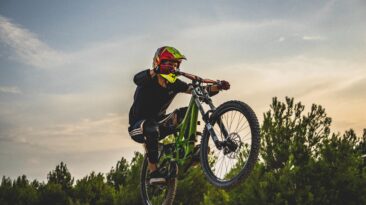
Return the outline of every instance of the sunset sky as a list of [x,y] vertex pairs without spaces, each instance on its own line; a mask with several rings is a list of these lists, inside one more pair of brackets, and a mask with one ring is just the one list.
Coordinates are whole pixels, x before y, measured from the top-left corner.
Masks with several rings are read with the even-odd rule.
[[[14,178],[24,173],[31,179],[45,180],[48,172],[63,160],[77,180],[93,171],[106,173],[122,156],[130,160],[134,151],[143,151],[142,147],[131,140],[127,133],[128,115],[135,87],[132,81],[134,73],[151,67],[153,55],[157,48],[166,45],[174,46],[189,59],[181,64],[181,70],[207,78],[228,80],[233,88],[212,99],[216,105],[231,99],[244,101],[252,107],[261,121],[264,112],[268,110],[272,97],[276,96],[283,100],[285,96],[295,97],[309,108],[313,102],[322,105],[333,120],[332,132],[342,132],[353,127],[359,136],[366,124],[366,0],[321,0],[205,1],[75,1],[69,0],[52,2],[44,0],[23,1],[15,0],[0,0],[0,177],[4,175]],[[189,96],[181,94],[168,110],[189,104]]]

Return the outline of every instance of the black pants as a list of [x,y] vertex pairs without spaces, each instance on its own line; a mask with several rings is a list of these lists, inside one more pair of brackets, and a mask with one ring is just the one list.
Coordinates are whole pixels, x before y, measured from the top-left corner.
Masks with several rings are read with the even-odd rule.
[[163,117],[159,121],[150,119],[141,119],[132,124],[128,129],[130,135],[133,140],[139,143],[146,143],[146,150],[149,162],[152,163],[158,163],[158,141],[171,134],[176,131],[176,126],[182,121],[187,110],[187,107],[183,107],[175,110],[175,111]]

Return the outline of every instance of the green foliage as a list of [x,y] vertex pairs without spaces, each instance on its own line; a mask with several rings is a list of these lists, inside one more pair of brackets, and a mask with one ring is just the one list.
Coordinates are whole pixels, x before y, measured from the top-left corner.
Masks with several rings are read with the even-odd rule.
[[223,204],[227,204],[229,201],[229,195],[225,190],[216,188],[211,185],[209,185],[206,192],[205,192],[203,197],[203,201],[200,202],[200,205],[210,205]]
[[[293,99],[286,98],[286,102],[280,102],[274,97],[270,110],[264,114],[264,120],[261,132],[262,141],[260,161],[256,166],[248,179],[229,192],[229,204],[336,204],[366,204],[366,170],[362,155],[365,151],[365,133],[363,138],[358,138],[353,130],[346,131],[344,135],[330,134],[331,119],[326,115],[325,111],[321,106],[313,105],[308,113],[304,113],[305,107],[300,103],[295,104]],[[212,196],[214,202],[216,196]]]
[[140,194],[140,172],[143,161],[143,156],[141,153],[135,152],[135,155],[131,161],[130,165],[129,166],[130,168],[127,175],[125,185],[121,187],[117,193],[116,198],[116,204],[123,205],[140,205],[142,200]]
[[180,178],[178,181],[177,191],[176,196],[176,204],[200,204],[201,201],[203,201],[204,195],[207,189],[208,185],[208,183],[202,171],[200,166],[198,167],[193,167],[188,170],[189,175],[188,173],[184,178]]
[[108,184],[112,185],[116,190],[119,190],[120,186],[122,186],[126,185],[126,180],[129,173],[129,165],[126,159],[122,157],[122,159],[116,163],[116,168],[111,167],[113,168],[111,170],[107,175],[107,180]]
[[63,191],[69,193],[67,194],[71,194],[72,186],[73,186],[74,178],[71,177],[71,173],[69,172],[67,167],[65,163],[61,162],[60,164],[56,166],[55,170],[49,172],[47,177],[48,179],[48,183],[57,184],[61,185],[61,187]]
[[[326,114],[325,109],[318,105],[312,105],[309,111],[305,113],[305,106],[291,98],[286,98],[284,102],[274,98],[269,111],[265,113],[261,131],[261,140],[260,160],[255,166],[250,176],[242,183],[230,190],[217,189],[207,182],[200,166],[192,167],[179,178],[178,186],[175,204],[197,204],[202,205],[225,204],[234,205],[257,204],[261,205],[308,204],[336,205],[341,204],[366,204],[366,128],[362,137],[358,137],[352,129],[342,134],[330,132],[331,120]],[[35,180],[31,182],[23,175],[14,180],[3,176],[0,187],[0,205],[99,205],[103,204],[108,205],[141,205],[140,186],[140,171],[143,160],[143,155],[137,152],[129,164],[124,157],[105,175],[93,172],[78,181],[74,185],[74,180],[67,168],[66,164],[62,162],[47,175],[48,183],[41,183]]]
[[303,113],[305,107],[300,102],[295,104],[293,98],[287,98],[285,103],[280,102],[274,97],[271,107],[271,110],[265,113],[263,124],[261,131],[262,143],[261,148],[261,155],[268,170],[273,170],[285,167],[287,163],[291,163],[295,166],[299,166],[307,162],[312,158],[316,158],[319,153],[321,142],[329,136],[330,132],[331,118],[326,116],[325,109],[317,105],[312,105],[310,112],[304,115]]
[[43,205],[47,205],[51,204],[56,205],[66,205],[70,204],[71,198],[63,189],[62,185],[50,182],[49,183],[41,185],[38,190],[40,194],[40,200],[39,204]]
[[9,178],[3,177],[2,180],[0,190],[0,204],[6,205],[9,204],[16,204],[21,205],[34,204],[38,203],[39,197],[36,187],[29,183],[29,182],[25,175],[22,175],[12,182]]
[[106,183],[105,183],[103,174],[100,173],[96,174],[93,171],[91,174],[85,177],[80,180],[78,180],[74,189],[75,195],[75,201],[81,202],[83,204],[99,205],[100,204],[110,205],[114,204],[114,198],[115,192],[113,188]]

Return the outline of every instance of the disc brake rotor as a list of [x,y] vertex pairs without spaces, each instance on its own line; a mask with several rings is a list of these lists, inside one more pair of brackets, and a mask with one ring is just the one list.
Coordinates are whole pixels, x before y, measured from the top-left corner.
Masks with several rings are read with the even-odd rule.
[[228,158],[235,159],[237,154],[240,153],[236,150],[240,150],[243,144],[238,133],[234,132],[232,133],[230,133],[228,139],[227,137],[226,145],[224,148],[224,156],[225,154]]

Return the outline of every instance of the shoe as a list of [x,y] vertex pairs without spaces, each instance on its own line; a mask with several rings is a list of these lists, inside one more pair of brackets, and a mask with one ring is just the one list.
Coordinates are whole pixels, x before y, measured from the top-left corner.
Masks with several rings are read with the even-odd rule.
[[157,170],[156,170],[151,173],[150,174],[150,178],[149,182],[151,185],[158,184],[162,184],[166,183],[166,180],[164,176]]

